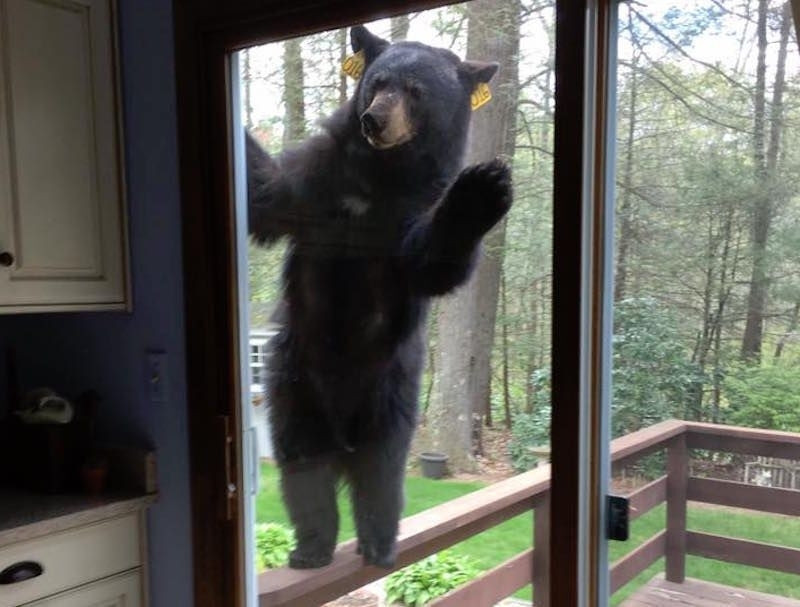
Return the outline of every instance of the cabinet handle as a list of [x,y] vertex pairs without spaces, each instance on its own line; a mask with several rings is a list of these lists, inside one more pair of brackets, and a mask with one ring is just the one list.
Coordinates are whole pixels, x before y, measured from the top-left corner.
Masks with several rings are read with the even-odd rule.
[[0,252],[0,266],[9,267],[14,263],[14,257],[12,253],[8,252]]
[[23,561],[11,565],[0,572],[0,585],[7,585],[22,582],[42,575],[44,569],[41,564],[31,561]]

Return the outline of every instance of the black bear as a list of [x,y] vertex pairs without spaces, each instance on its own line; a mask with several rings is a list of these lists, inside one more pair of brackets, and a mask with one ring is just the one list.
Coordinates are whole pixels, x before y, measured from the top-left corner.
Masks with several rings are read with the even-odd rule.
[[404,468],[416,420],[418,394],[424,358],[424,327],[430,297],[448,293],[467,280],[474,265],[482,236],[501,219],[511,205],[510,169],[498,159],[461,170],[471,113],[470,94],[492,78],[498,64],[461,60],[450,51],[412,42],[389,43],[359,26],[351,28],[351,46],[365,62],[354,96],[325,121],[323,132],[272,159],[249,135],[247,141],[249,231],[263,245],[285,236],[290,242],[283,269],[283,294],[279,312],[282,329],[272,340],[268,382],[271,425],[283,496],[299,543],[289,558],[292,568],[320,567],[331,562],[338,531],[336,492],[340,479],[350,487],[360,552],[367,563],[383,567],[393,566],[398,523],[403,505]]

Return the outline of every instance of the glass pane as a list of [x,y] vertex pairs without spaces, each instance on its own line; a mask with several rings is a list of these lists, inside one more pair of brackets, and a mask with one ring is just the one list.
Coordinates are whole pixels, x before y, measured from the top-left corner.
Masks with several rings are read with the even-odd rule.
[[[255,558],[261,600],[281,605],[282,597],[313,596],[323,602],[334,598],[323,575],[291,576],[279,568],[326,565],[335,541],[337,562],[354,563],[339,579],[356,594],[347,600],[373,601],[372,595],[413,603],[459,587],[467,605],[480,577],[511,558],[512,579],[489,578],[483,585],[498,602],[509,595],[531,601],[531,580],[547,575],[548,527],[546,480],[549,476],[551,255],[554,11],[549,3],[481,0],[369,23],[367,29],[339,29],[240,51],[235,97],[241,101],[237,138],[247,132],[246,148],[250,239],[247,246],[249,396],[261,478],[254,511]],[[391,568],[395,555],[413,566],[385,579],[390,570],[352,573],[364,560]],[[450,532],[466,518],[487,522],[485,531]],[[506,215],[508,179],[513,172],[513,205]],[[395,517],[402,516],[397,553],[393,547]],[[537,604],[548,604],[541,585]]]
[[[631,540],[611,545],[611,560],[638,552],[624,566],[612,567],[613,605],[661,604],[667,594],[680,592],[685,604],[800,605],[800,382],[798,316],[800,296],[800,227],[798,47],[789,3],[769,0],[737,1],[698,0],[688,3],[621,3],[618,27],[615,258],[613,347],[612,459],[624,442],[642,449],[615,467],[611,491],[632,496]],[[793,599],[764,597],[751,591]]]

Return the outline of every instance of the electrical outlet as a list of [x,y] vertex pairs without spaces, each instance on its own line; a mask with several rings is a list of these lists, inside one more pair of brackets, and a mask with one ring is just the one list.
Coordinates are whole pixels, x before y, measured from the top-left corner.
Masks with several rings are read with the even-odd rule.
[[167,359],[165,351],[146,351],[146,365],[145,374],[146,390],[150,402],[159,404],[167,401]]

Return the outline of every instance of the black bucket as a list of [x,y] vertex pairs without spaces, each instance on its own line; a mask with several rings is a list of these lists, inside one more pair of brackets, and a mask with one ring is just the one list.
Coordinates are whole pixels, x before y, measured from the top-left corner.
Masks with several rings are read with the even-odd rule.
[[446,454],[435,452],[422,452],[419,456],[421,467],[422,475],[427,478],[438,479],[444,477],[447,471],[447,463],[448,457]]

